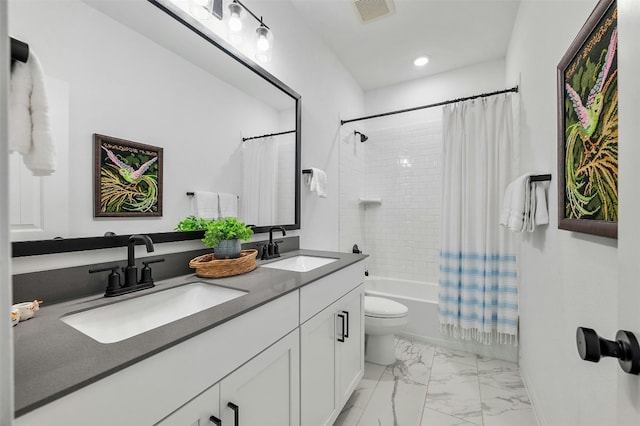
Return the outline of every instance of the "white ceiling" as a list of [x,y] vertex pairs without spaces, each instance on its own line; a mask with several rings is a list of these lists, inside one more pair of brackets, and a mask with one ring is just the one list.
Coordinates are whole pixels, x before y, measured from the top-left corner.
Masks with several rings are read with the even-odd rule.
[[[302,16],[321,36],[365,91],[491,60],[504,58],[508,45],[520,0],[395,0],[395,13],[365,24],[361,23],[352,0],[291,0]],[[413,59],[424,54],[431,60],[426,66],[418,68],[413,65]]]

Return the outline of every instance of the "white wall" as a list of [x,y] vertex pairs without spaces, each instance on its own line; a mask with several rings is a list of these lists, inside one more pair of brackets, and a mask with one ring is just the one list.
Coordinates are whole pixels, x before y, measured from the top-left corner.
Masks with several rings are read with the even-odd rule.
[[[637,164],[640,153],[640,146],[637,142],[640,126],[638,118],[638,105],[640,98],[640,83],[637,77],[640,73],[640,55],[638,55],[638,40],[640,40],[640,3],[636,0],[623,0],[618,2],[619,18],[619,35],[621,42],[618,49],[619,79],[619,109],[620,113],[619,144],[620,165],[619,188],[620,199],[619,252],[620,267],[618,301],[619,305],[618,328],[632,331],[638,336],[640,332],[640,314],[638,308],[640,297],[640,286],[637,281],[640,274],[640,264],[638,260],[638,241],[640,237],[640,223],[637,219],[640,202],[637,196],[640,173]],[[618,371],[617,425],[635,425],[640,423],[640,390],[638,376],[634,376]]]
[[[613,424],[615,417],[615,383],[617,363],[609,359],[596,364],[586,363],[579,358],[575,342],[576,326],[594,327],[602,336],[611,337],[615,335],[617,323],[617,252],[615,240],[557,230],[557,207],[556,69],[558,63],[595,6],[597,0],[573,1],[542,1],[522,0],[506,60],[506,82],[520,81],[521,117],[521,170],[553,173],[549,194],[550,224],[523,238],[521,257],[520,330],[520,365],[541,423],[551,425],[598,425]],[[620,37],[620,44],[628,42]]]
[[274,31],[275,41],[272,61],[264,67],[302,95],[302,168],[317,167],[327,172],[327,198],[320,198],[310,193],[304,182],[301,191],[301,224],[300,241],[302,247],[325,250],[340,250],[339,237],[340,196],[339,145],[341,131],[340,118],[362,116],[364,111],[362,91],[353,78],[318,36],[308,29],[308,24],[300,17],[291,3],[287,1],[266,1],[265,17]]

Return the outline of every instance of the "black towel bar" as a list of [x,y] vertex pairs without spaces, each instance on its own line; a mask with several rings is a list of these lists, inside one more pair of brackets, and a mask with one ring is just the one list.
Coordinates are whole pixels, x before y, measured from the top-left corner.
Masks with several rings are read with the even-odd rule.
[[534,182],[551,181],[552,177],[552,175],[550,174],[542,174],[540,175],[532,175],[530,178],[530,182]]
[[[186,195],[190,197],[195,196],[195,193],[193,192],[186,192]],[[239,195],[237,196],[238,200],[240,198]]]

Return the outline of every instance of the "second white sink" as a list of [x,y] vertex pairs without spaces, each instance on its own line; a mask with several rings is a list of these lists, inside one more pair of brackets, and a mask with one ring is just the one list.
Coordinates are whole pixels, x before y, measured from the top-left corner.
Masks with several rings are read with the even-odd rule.
[[63,322],[101,343],[114,343],[153,329],[212,307],[241,296],[248,292],[197,282],[146,295],[66,316],[61,318]]
[[262,265],[262,267],[269,268],[293,271],[296,272],[306,272],[339,260],[336,258],[330,258],[313,256],[299,255],[294,257],[284,259],[274,262]]

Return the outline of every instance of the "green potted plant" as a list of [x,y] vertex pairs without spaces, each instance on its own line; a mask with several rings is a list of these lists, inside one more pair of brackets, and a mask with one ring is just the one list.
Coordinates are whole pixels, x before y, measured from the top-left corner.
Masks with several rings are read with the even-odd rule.
[[236,218],[212,219],[198,218],[190,216],[178,223],[175,229],[181,231],[205,230],[205,234],[202,240],[206,247],[214,247],[214,256],[219,259],[231,259],[240,257],[241,247],[240,240],[249,241],[254,231]]

